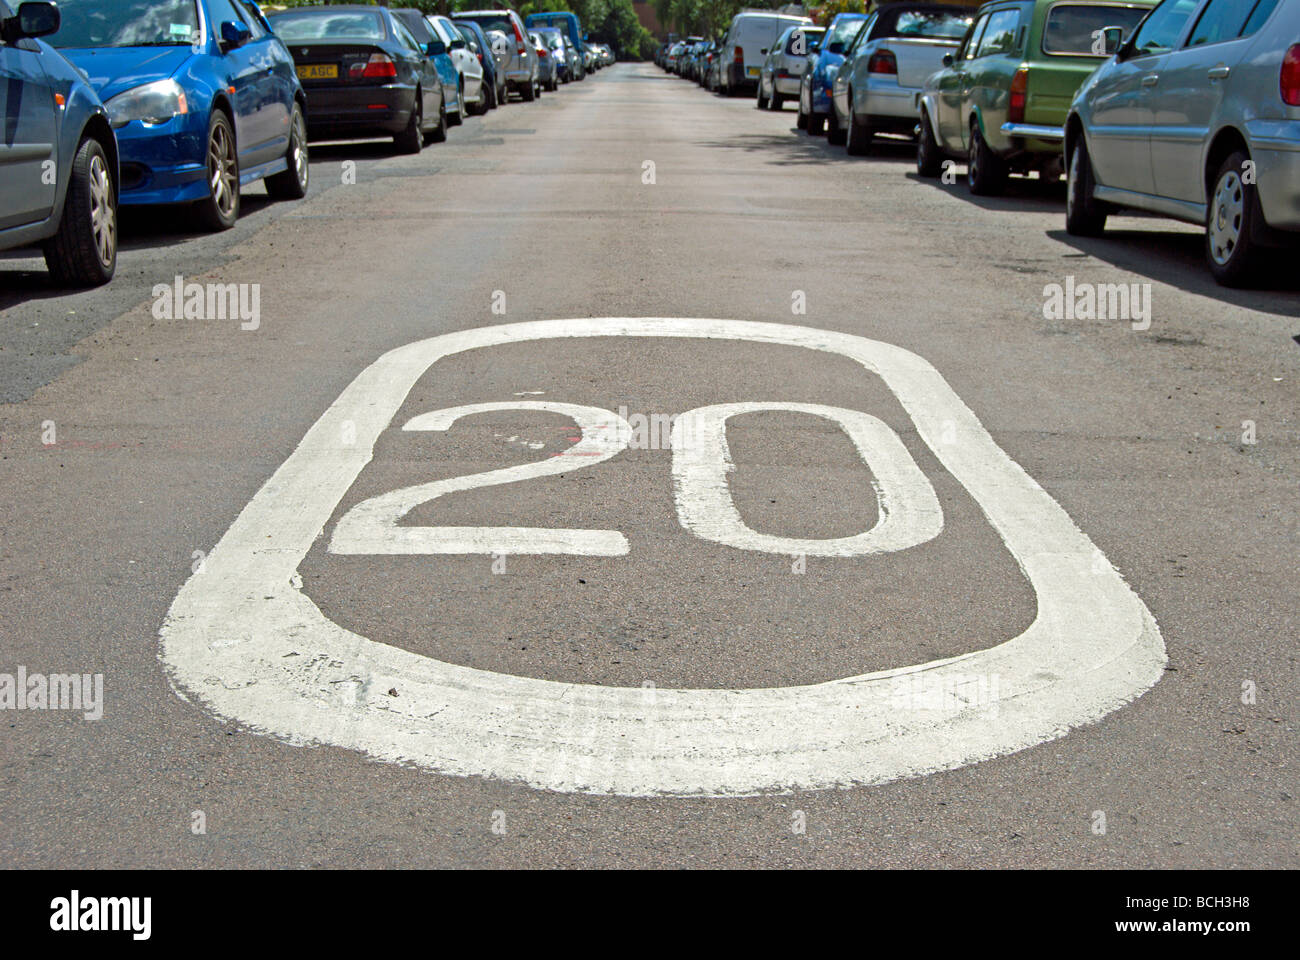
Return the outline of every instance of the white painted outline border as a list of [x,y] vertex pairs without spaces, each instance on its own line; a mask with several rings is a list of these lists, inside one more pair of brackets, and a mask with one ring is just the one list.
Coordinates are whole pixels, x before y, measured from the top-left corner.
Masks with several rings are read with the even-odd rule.
[[[246,506],[197,572],[183,585],[160,631],[162,660],[178,693],[247,728],[295,743],[334,745],[447,774],[505,779],[548,790],[622,795],[725,796],[874,784],[963,766],[1054,739],[1135,699],[1159,681],[1166,661],[1163,641],[1150,612],[1055,501],[1005,453],[929,362],[902,348],[845,333],[753,321],[658,318],[594,318],[529,322],[452,332],[391,350],[365,369],[311,427],[296,449]],[[853,359],[884,379],[933,453],[978,503],[1037,592],[1038,616],[1025,632],[992,648],[928,663],[799,687],[731,690],[602,687],[518,677],[448,664],[359,636],[331,622],[296,586],[298,568],[417,381],[438,360],[467,350],[533,340],[613,336],[741,340],[819,350]],[[977,706],[955,713],[898,708],[895,678],[924,672],[933,684],[977,674],[999,678],[997,710]],[[353,447],[339,443],[348,421],[356,427]]]

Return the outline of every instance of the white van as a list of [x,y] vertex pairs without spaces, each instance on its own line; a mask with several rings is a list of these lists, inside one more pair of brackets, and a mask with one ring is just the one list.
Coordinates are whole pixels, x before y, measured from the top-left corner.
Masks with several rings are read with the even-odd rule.
[[756,92],[762,67],[771,48],[787,28],[798,25],[811,26],[813,21],[806,17],[765,12],[743,12],[734,17],[723,41],[720,54],[723,60],[720,76],[721,91],[728,96]]

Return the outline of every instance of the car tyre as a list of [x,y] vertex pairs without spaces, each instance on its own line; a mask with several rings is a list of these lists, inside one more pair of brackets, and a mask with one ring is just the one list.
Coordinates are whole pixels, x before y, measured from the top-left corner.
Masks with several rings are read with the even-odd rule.
[[446,142],[449,125],[444,102],[439,105],[439,116],[437,126],[425,136],[425,143]]
[[757,91],[756,108],[760,110],[767,109],[769,101],[763,94],[763,89],[761,80],[760,80]]
[[971,124],[971,143],[968,162],[967,182],[971,193],[978,196],[996,196],[1004,191],[1007,174],[1001,158],[996,155],[988,145],[983,136],[978,121],[973,120]]
[[811,136],[820,136],[825,133],[826,125],[826,118],[820,114],[810,113],[807,120],[807,133]]
[[448,124],[452,126],[461,125],[463,122],[466,109],[463,84],[458,85],[458,108],[456,112],[448,115]]
[[[846,150],[849,155],[858,156],[864,156],[870,154],[874,138],[873,130],[869,123],[860,119],[852,112],[846,138]],[[853,102],[852,90],[849,90],[849,103]]]
[[847,131],[840,125],[836,107],[832,103],[832,107],[827,119],[827,138],[829,143],[836,146],[841,146],[845,145],[847,137]]
[[67,287],[93,287],[107,283],[115,273],[118,247],[117,198],[109,160],[102,145],[91,137],[80,144],[74,160],[58,232],[44,244],[43,253],[54,282]]
[[1105,207],[1094,198],[1095,178],[1084,136],[1080,133],[1071,153],[1067,184],[1066,229],[1071,236],[1098,237],[1104,234],[1108,214]]
[[769,109],[773,111],[779,111],[783,110],[784,103],[785,99],[784,95],[774,90],[769,100]]
[[526,102],[533,102],[536,98],[536,86],[534,80],[521,87],[521,93],[522,99]]
[[422,92],[418,87],[415,92],[413,105],[406,128],[400,133],[394,136],[394,144],[399,153],[411,155],[420,154],[424,143],[423,122],[423,97]]
[[210,121],[207,142],[207,169],[210,195],[196,204],[197,218],[202,225],[213,231],[223,231],[232,228],[238,220],[241,204],[239,163],[234,128],[227,114],[220,109],[214,110]]
[[310,180],[308,140],[305,120],[301,105],[295,103],[290,126],[290,142],[286,158],[288,166],[286,170],[266,179],[266,189],[273,199],[286,201],[299,200],[305,197],[308,191]]
[[1265,225],[1256,184],[1247,182],[1242,173],[1251,158],[1241,150],[1234,152],[1223,161],[1214,179],[1206,225],[1206,260],[1211,274],[1218,283],[1227,287],[1242,287],[1251,285],[1258,277],[1269,250],[1255,240],[1256,229]]
[[920,132],[918,136],[917,155],[917,171],[919,176],[929,178],[938,178],[942,171],[943,157],[934,136],[929,116],[927,111],[921,110],[919,117]]

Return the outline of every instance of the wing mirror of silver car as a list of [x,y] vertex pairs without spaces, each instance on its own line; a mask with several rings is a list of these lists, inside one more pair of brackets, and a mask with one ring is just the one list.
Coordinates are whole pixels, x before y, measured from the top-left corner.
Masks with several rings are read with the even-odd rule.
[[1117,26],[1108,26],[1099,31],[1099,39],[1102,50],[1096,51],[1108,56],[1120,54],[1124,45],[1124,28]]

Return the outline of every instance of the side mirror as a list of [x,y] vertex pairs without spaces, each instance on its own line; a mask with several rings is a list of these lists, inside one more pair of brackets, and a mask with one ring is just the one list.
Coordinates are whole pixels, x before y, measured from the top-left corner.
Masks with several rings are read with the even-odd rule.
[[24,2],[19,7],[16,15],[0,23],[0,29],[6,42],[12,42],[24,38],[36,38],[50,35],[57,32],[61,25],[61,15],[55,2]]
[[951,53],[946,53],[942,59],[942,65],[945,67],[952,67],[955,62],[955,56]]
[[827,48],[828,52],[832,54],[842,54],[844,51],[844,43],[841,41],[834,41]]
[[242,22],[226,21],[221,23],[220,32],[223,46],[228,50],[240,47],[247,43],[252,37],[250,28]]
[[465,41],[461,39],[453,39],[448,48],[452,50],[464,49],[466,45]]
[[1094,45],[1094,51],[1109,56],[1117,54],[1122,48],[1124,44],[1124,28],[1117,26],[1108,26],[1099,31],[1098,44],[1103,48],[1099,52]]
[[447,51],[447,45],[441,40],[433,40],[426,45],[426,55],[431,57],[445,54]]

